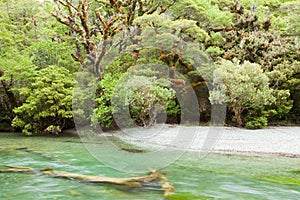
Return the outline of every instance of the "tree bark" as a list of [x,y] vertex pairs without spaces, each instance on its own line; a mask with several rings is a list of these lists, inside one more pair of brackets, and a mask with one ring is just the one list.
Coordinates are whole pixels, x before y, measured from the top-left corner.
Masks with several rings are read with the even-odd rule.
[[10,120],[13,120],[14,116],[13,110],[16,106],[17,108],[17,101],[15,97],[14,92],[13,94],[10,90],[10,85],[14,84],[12,82],[12,77],[11,79],[11,83],[9,84],[6,83],[6,81],[2,80],[1,83],[3,90],[5,94],[6,98],[7,101],[3,100],[5,101],[7,114],[9,116]]
[[242,127],[243,125],[242,117],[241,113],[242,115],[242,110],[235,107],[234,110],[235,115],[237,119],[237,125],[238,127]]

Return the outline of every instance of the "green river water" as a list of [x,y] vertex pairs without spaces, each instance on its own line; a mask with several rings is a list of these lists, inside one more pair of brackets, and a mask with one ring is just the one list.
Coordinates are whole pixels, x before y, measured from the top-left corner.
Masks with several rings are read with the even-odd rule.
[[[245,199],[296,200],[300,199],[300,158],[290,158],[273,155],[229,155],[211,154],[200,160],[197,153],[186,153],[177,161],[162,170],[177,190],[177,199]],[[98,176],[113,177],[125,177],[140,176],[140,174],[131,174],[120,172],[105,166],[88,153],[78,138],[74,136],[44,137],[24,137],[16,133],[0,133],[0,163],[12,165],[20,165],[38,168],[53,168],[57,170]],[[115,200],[113,199],[144,200],[155,200],[164,199],[163,192],[156,187],[150,187],[133,190],[127,190],[104,185],[91,184],[78,181],[55,178],[43,175],[10,173],[0,174],[0,200],[14,199],[18,200],[37,199],[81,199],[85,200],[96,199]]]

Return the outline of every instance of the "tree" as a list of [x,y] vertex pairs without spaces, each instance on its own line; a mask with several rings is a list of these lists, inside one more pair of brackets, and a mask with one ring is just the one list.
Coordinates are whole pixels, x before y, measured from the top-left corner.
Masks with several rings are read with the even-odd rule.
[[235,60],[234,62],[223,60],[220,64],[218,69],[215,73],[214,82],[214,89],[210,93],[210,99],[212,103],[216,104],[220,104],[227,103],[233,110],[239,127],[243,126],[242,114],[245,110],[252,109],[258,109],[267,105],[269,105],[275,101],[275,98],[272,93],[273,91],[269,86],[269,80],[267,75],[263,71],[261,67],[257,64],[251,63],[248,61],[246,61],[242,64]]
[[[283,3],[274,11],[273,15],[273,21],[272,26],[274,29],[279,31],[280,35],[288,40],[292,47],[293,54],[297,54],[297,57],[291,58],[290,61],[292,61],[289,66],[289,75],[287,81],[283,84],[284,88],[289,89],[291,94],[290,98],[293,100],[293,106],[289,114],[288,118],[294,122],[299,123],[300,103],[299,98],[300,100],[300,86],[299,88],[300,82],[300,59],[299,61],[300,53],[300,42],[299,38],[300,28],[299,24],[300,16],[300,1],[288,1]],[[291,70],[294,73],[290,73]]]
[[300,27],[299,23],[298,23],[300,19],[300,2],[298,1],[292,1],[283,3],[274,11],[273,16],[273,22],[272,27],[273,25],[274,29],[279,31],[283,36],[287,37],[291,37],[296,38],[294,37],[299,37]]
[[61,23],[68,27],[71,35],[72,35],[76,44],[77,53],[72,55],[75,60],[81,63],[83,63],[86,57],[91,62],[92,70],[98,78],[103,67],[101,67],[101,61],[110,48],[122,48],[123,43],[119,41],[114,44],[112,40],[116,34],[123,30],[127,30],[132,35],[132,25],[133,21],[137,16],[141,16],[145,14],[151,14],[155,12],[162,13],[166,12],[177,0],[167,1],[167,0],[156,2],[158,1],[141,1],[137,0],[115,1],[91,1],[85,0],[74,3],[67,0],[55,0],[57,7],[56,11],[51,14]]
[[[208,95],[203,95],[207,90],[207,84],[203,77],[208,78],[208,74],[213,70],[210,60],[202,50],[202,43],[206,42],[209,38],[208,34],[198,26],[196,21],[183,19],[173,20],[168,16],[155,13],[149,15],[145,15],[138,17],[133,21],[133,25],[140,27],[140,33],[132,38],[139,43],[132,43],[128,42],[127,52],[139,48],[138,58],[127,62],[128,66],[121,63],[115,66],[109,65],[107,71],[103,70],[103,80],[101,80],[100,98],[97,98],[99,106],[96,110],[97,116],[100,121],[107,119],[111,122],[113,117],[108,113],[114,113],[111,103],[111,98],[107,103],[107,95],[113,94],[116,81],[116,74],[120,73],[124,83],[121,87],[125,87],[129,83],[123,80],[130,80],[134,82],[136,78],[145,82],[136,82],[136,87],[146,82],[151,82],[155,84],[136,89],[134,92],[129,88],[123,89],[119,88],[115,91],[123,91],[124,94],[132,95],[132,99],[128,99],[131,115],[138,124],[147,125],[152,124],[162,109],[157,108],[164,108],[169,118],[172,112],[173,120],[179,122],[177,116],[180,112],[178,103],[173,92],[176,91],[177,98],[181,98],[194,90],[198,98],[194,100],[196,103],[199,98],[199,106],[201,113],[207,110]],[[191,106],[182,106],[186,109],[184,113],[190,116],[190,123],[199,123],[199,118],[191,117],[201,114],[195,112],[195,108]],[[154,108],[157,103],[162,105]],[[116,71],[111,71],[111,67],[113,67]],[[170,106],[167,109],[166,103]],[[122,57],[122,61],[127,60]],[[122,121],[129,118],[125,117]],[[110,72],[112,74],[104,74]],[[118,81],[121,80],[117,77]]]
[[171,6],[171,11],[172,17],[173,15],[175,19],[185,19],[194,20],[198,22],[198,26],[199,26],[204,29],[208,30],[212,28],[217,28],[229,26],[231,25],[233,17],[232,14],[224,9],[222,10],[219,2],[217,3],[216,3],[212,0],[181,0],[176,3],[172,8]]
[[[126,122],[121,126],[132,126],[133,124],[124,119],[129,115],[133,120],[137,124],[145,127],[150,126],[156,124],[159,117],[165,115],[165,119],[161,119],[161,122],[165,122],[168,113],[174,112],[178,111],[178,105],[176,105],[176,92],[171,88],[165,87],[160,84],[160,79],[158,78],[149,76],[149,71],[143,75],[141,70],[139,70],[139,74],[133,73],[128,73],[123,76],[119,83],[114,89],[113,103],[114,103],[113,113],[116,117],[119,122]],[[128,108],[129,113],[125,113]]]
[[53,66],[53,65],[66,68],[68,70],[72,73],[73,73],[77,72],[80,67],[79,63],[74,61],[71,56],[70,54],[75,51],[73,50],[75,49],[70,48],[70,44],[67,42],[61,42],[51,41],[51,37],[49,37],[42,41],[38,41],[33,44],[25,50],[26,56],[30,57],[30,60],[31,58],[33,64],[37,67],[37,71],[48,67],[49,66]]
[[31,84],[19,89],[20,94],[25,100],[21,106],[14,108],[14,112],[17,116],[13,119],[12,126],[21,128],[23,133],[27,135],[38,134],[42,132],[46,133],[48,132],[57,134],[61,132],[65,126],[72,122],[72,98],[73,80],[74,76],[65,68],[56,66],[50,66],[46,68],[38,71]]
[[0,99],[1,107],[4,112],[1,112],[1,116],[10,121],[14,118],[13,108],[21,104],[22,101],[19,97],[16,88],[20,88],[24,84],[30,81],[30,77],[34,72],[34,68],[30,58],[25,55],[23,51],[29,46],[33,44],[38,37],[34,20],[37,14],[41,12],[40,7],[42,6],[36,1],[28,1],[26,2],[18,0],[9,1],[1,0],[0,3],[0,43],[0,57],[1,61],[0,72]]
[[[158,116],[164,112],[165,114],[176,115],[179,111],[175,99],[176,99],[174,90],[168,87],[169,83],[166,76],[167,67],[160,67],[161,63],[154,59],[149,63],[142,64],[140,59],[138,65],[134,65],[134,60],[130,55],[124,54],[110,64],[99,83],[99,95],[96,99],[97,105],[93,112],[94,112],[94,116],[92,119],[94,125],[100,124],[100,126],[106,128],[115,127],[116,125],[124,127],[130,127],[136,124],[142,126],[150,126],[156,123]],[[162,84],[162,80],[166,81],[166,85]],[[156,61],[156,64],[152,63]]]
[[293,38],[280,36],[280,31],[272,29],[273,25],[273,21],[271,15],[265,15],[261,16],[261,9],[264,8],[271,12],[273,8],[279,7],[279,4],[271,0],[260,4],[250,4],[250,2],[244,4],[234,3],[229,3],[228,6],[234,15],[234,20],[232,26],[212,31],[216,33],[220,33],[227,43],[221,44],[215,43],[215,47],[219,47],[222,53],[213,58],[217,61],[222,58],[229,60],[238,59],[242,63],[245,61],[249,61],[253,63],[258,63],[266,73],[268,75],[271,88],[275,90],[274,94],[277,100],[268,108],[273,114],[272,118],[279,120],[284,119],[288,114],[293,106],[293,102],[290,97],[290,87],[287,87],[287,83],[299,72],[299,47],[297,47],[297,41]]
[[[189,89],[196,93],[197,99],[194,100],[198,102],[201,119],[203,121],[208,121],[207,113],[209,113],[210,107],[208,97],[208,85],[212,78],[212,73],[214,69],[213,62],[204,51],[205,45],[210,39],[210,37],[206,31],[197,25],[199,23],[195,20],[179,19],[174,19],[171,17],[164,15],[157,15],[156,13],[139,17],[133,22],[142,28],[141,33],[138,38],[140,47],[144,49],[141,53],[138,63],[145,61],[149,62],[151,60],[144,57],[152,58],[152,63],[155,59],[160,62],[160,63],[169,67],[168,72],[166,72],[165,77],[171,86],[176,91],[178,96],[183,96],[190,92]],[[195,120],[194,114],[198,115],[199,113],[196,114],[194,108],[191,107],[189,114],[193,120],[189,123],[199,123],[199,119]]]
[[[38,1],[34,0],[23,1],[19,0],[7,1],[0,1],[1,8],[0,27],[1,31],[0,38],[0,55],[1,59],[0,74],[0,100],[2,112],[0,118],[10,123],[20,114],[18,108],[22,107],[25,108],[29,103],[33,104],[33,99],[30,99],[31,102],[26,102],[30,95],[23,93],[33,87],[35,81],[43,79],[50,74],[42,74],[50,65],[54,65],[59,68],[66,68],[69,72],[68,76],[76,72],[79,67],[75,63],[70,55],[73,50],[70,47],[70,43],[65,36],[65,41],[59,40],[55,35],[67,32],[60,25],[47,11],[51,5],[45,2],[43,4]],[[30,129],[20,125],[15,127],[20,128],[24,128],[23,132],[29,134],[43,131],[43,125]],[[28,115],[24,115],[24,123],[29,124],[31,123]],[[36,124],[36,119],[30,119]],[[71,100],[70,98],[67,103],[70,104]],[[40,121],[40,124],[44,124],[44,121]],[[56,122],[53,122],[53,126],[56,126]],[[57,103],[58,102],[53,102],[53,106]],[[58,113],[52,113],[54,116]],[[55,86],[51,86],[53,90]]]
[[2,58],[2,71],[0,79],[0,102],[3,103],[4,112],[7,117],[10,121],[15,117],[15,113],[13,111],[14,108],[22,104],[23,99],[19,95],[18,89],[22,88],[23,86],[31,83],[32,78],[35,74],[36,67],[32,64],[31,60],[26,56],[16,54],[14,59],[10,58]]

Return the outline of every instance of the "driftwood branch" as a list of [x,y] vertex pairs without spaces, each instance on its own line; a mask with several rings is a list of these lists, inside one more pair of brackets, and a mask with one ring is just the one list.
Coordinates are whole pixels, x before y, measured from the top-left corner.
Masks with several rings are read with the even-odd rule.
[[160,171],[150,170],[150,174],[146,176],[135,177],[127,178],[114,178],[106,177],[92,176],[80,174],[61,171],[57,171],[53,169],[49,168],[38,169],[24,166],[13,166],[4,164],[0,164],[1,170],[0,168],[0,173],[17,173],[38,174],[49,175],[58,178],[62,178],[78,180],[93,183],[111,184],[116,185],[122,185],[130,188],[134,188],[143,187],[143,185],[152,182],[158,182],[160,185],[166,196],[175,192],[175,189],[169,181]]

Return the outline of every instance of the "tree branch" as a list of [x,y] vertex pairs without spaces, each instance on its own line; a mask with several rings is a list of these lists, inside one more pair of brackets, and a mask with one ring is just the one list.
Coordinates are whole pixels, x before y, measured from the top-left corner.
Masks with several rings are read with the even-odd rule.
[[57,171],[50,168],[38,169],[33,168],[24,166],[13,166],[4,164],[0,164],[1,167],[6,169],[0,169],[0,173],[18,173],[37,174],[50,175],[56,178],[73,179],[93,183],[104,183],[108,184],[121,185],[132,188],[136,188],[141,187],[146,184],[150,182],[159,182],[161,187],[164,192],[164,195],[168,195],[174,193],[175,189],[169,181],[160,171],[150,170],[150,174],[146,176],[126,178],[114,178],[106,177],[92,176],[80,174],[61,171]]

